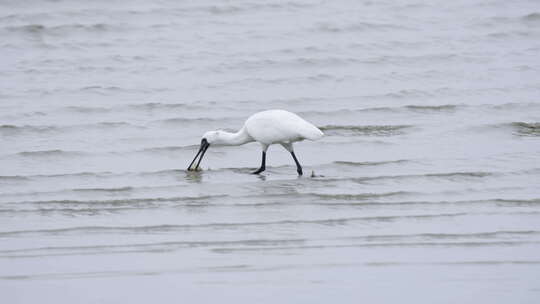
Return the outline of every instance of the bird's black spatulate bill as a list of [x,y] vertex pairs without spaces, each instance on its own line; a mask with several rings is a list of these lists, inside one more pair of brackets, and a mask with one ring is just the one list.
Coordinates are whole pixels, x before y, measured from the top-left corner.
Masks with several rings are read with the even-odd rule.
[[[199,150],[194,158],[188,167],[188,171],[196,171],[199,167],[204,155],[210,144],[208,143],[206,139],[202,139],[201,142],[201,144]],[[200,157],[195,167],[196,168],[192,168],[193,165],[199,156],[200,154]]]

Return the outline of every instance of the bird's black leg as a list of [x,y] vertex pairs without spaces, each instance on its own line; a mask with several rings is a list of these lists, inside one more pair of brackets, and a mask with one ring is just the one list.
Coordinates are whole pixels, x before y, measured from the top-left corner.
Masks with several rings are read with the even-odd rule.
[[261,167],[256,171],[251,173],[254,174],[258,174],[264,171],[265,171],[265,167],[266,153],[264,150],[262,153],[262,160]]
[[302,168],[296,157],[294,152],[292,151],[290,152],[295,162],[297,167],[297,171],[299,175],[303,175]]

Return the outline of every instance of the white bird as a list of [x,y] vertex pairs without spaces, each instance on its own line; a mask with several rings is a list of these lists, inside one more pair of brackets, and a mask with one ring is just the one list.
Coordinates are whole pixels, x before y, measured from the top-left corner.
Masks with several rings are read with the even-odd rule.
[[[255,141],[262,145],[262,160],[261,167],[252,174],[258,174],[262,172],[266,169],[266,152],[269,146],[273,144],[281,144],[286,150],[290,152],[296,164],[298,174],[302,176],[302,168],[294,152],[293,143],[307,139],[312,140],[318,140],[324,135],[322,131],[312,124],[301,118],[296,114],[283,110],[268,110],[260,112],[254,114],[248,118],[241,129],[237,133],[232,133],[221,130],[211,131],[206,132],[202,137],[199,151],[188,167],[189,171],[198,169],[204,155],[210,145],[226,146],[229,145],[235,146],[244,144]],[[200,154],[200,157],[194,169],[193,166]]]

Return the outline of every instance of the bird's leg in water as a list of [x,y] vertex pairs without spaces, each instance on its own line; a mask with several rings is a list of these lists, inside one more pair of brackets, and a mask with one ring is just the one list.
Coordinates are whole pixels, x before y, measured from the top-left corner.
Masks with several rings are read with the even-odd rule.
[[290,152],[295,162],[297,167],[297,171],[299,175],[303,175],[302,168],[296,157],[294,152],[292,151]]
[[262,160],[261,167],[256,171],[251,173],[255,174],[258,174],[264,171],[265,171],[265,167],[266,153],[264,150],[262,153]]

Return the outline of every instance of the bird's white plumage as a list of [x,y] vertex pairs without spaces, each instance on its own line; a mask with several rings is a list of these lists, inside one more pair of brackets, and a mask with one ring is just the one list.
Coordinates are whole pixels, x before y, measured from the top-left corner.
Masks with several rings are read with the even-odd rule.
[[[295,114],[284,110],[268,110],[254,114],[248,118],[241,129],[235,133],[227,132],[222,130],[210,131],[204,133],[199,151],[189,166],[187,170],[197,170],[201,161],[210,145],[241,145],[254,141],[259,142],[262,146],[263,155],[261,167],[254,173],[258,174],[265,170],[266,151],[269,145],[276,144],[280,144],[290,152],[297,166],[297,173],[302,176],[302,168],[294,152],[293,143],[304,139],[315,140],[319,139],[325,134],[312,124],[306,121]],[[198,162],[196,161],[200,154]]]
[[268,110],[254,114],[247,119],[244,126],[250,137],[264,145],[269,145],[279,143],[290,143],[306,139],[313,140],[317,140],[323,136],[323,132],[312,124],[306,121],[295,114],[284,110]]

